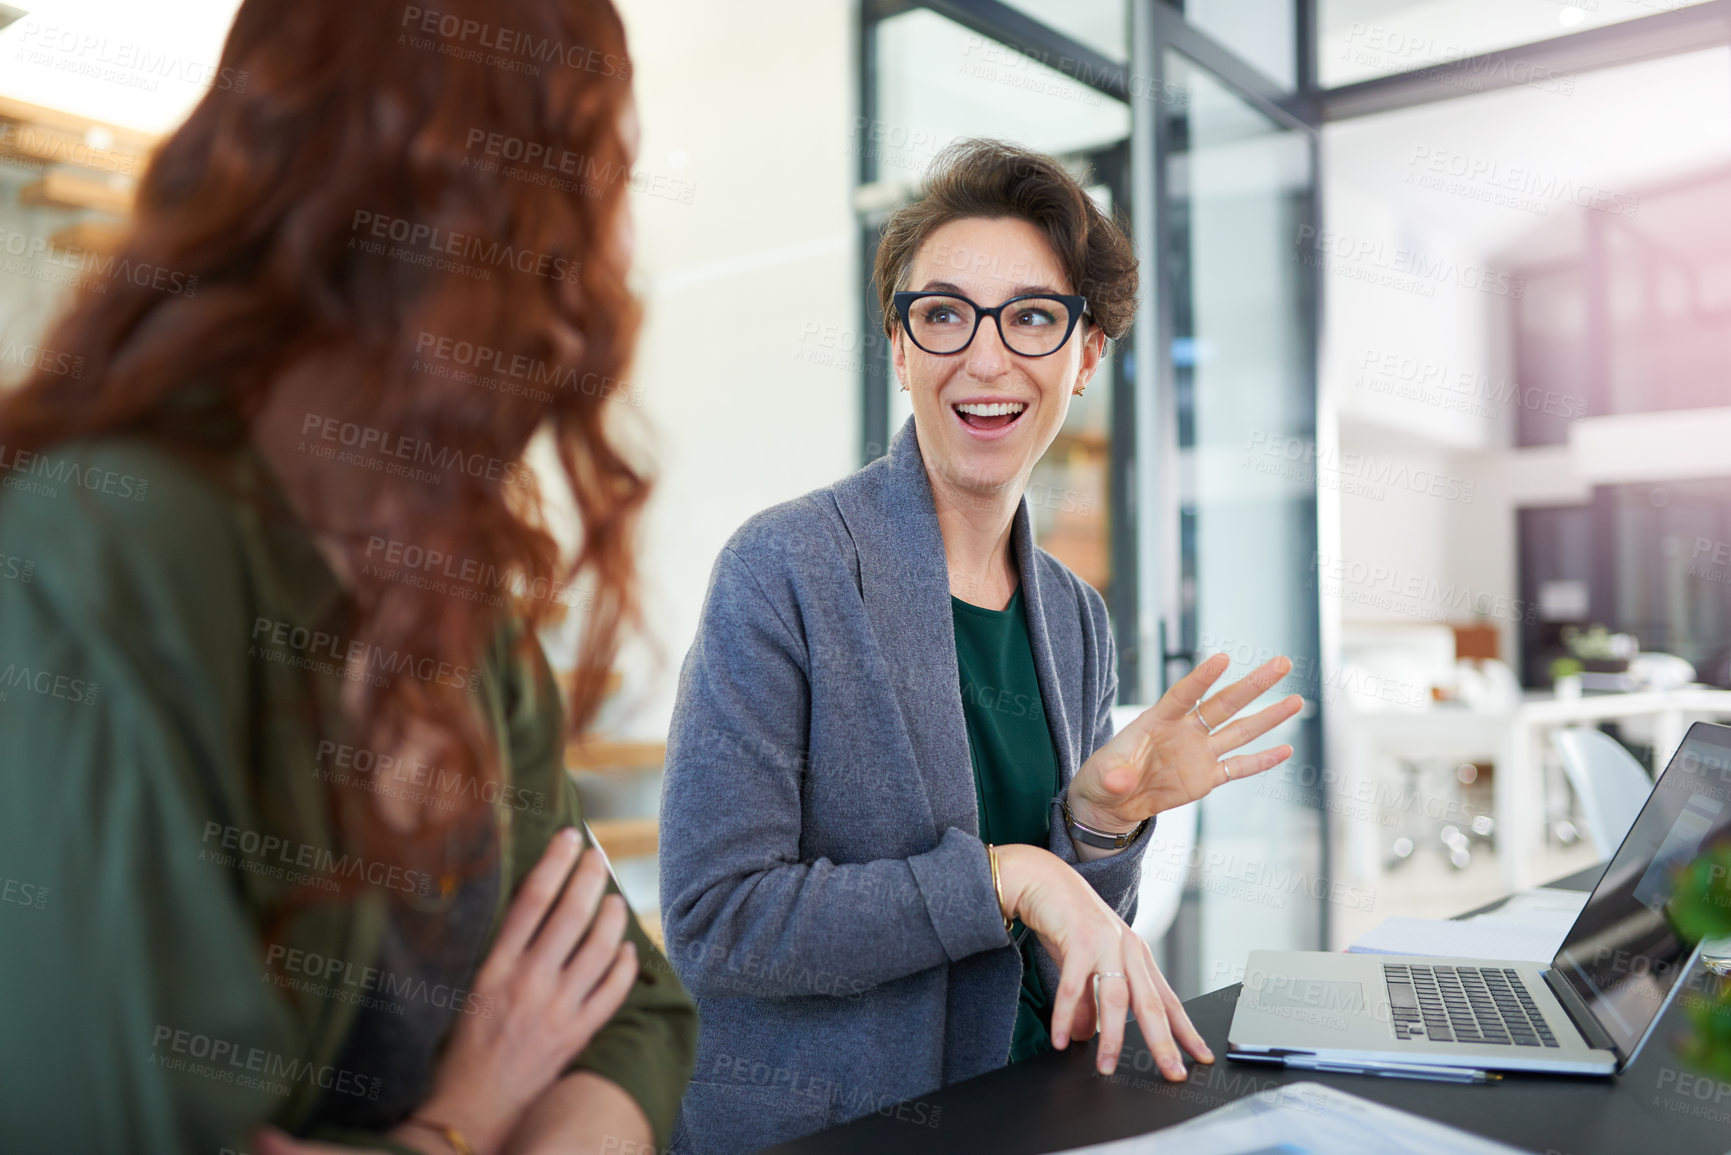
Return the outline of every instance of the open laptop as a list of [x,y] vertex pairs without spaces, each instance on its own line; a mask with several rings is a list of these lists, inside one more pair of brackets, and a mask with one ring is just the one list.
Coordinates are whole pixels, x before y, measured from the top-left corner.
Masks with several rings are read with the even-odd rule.
[[1731,836],[1731,727],[1699,723],[1691,727],[1549,966],[1465,958],[1275,951],[1252,951],[1228,1036],[1228,1058],[1256,1062],[1391,1071],[1414,1066],[1597,1075],[1615,1074],[1634,1060],[1698,955],[1699,944],[1683,942],[1666,915],[1676,872],[1701,852]]

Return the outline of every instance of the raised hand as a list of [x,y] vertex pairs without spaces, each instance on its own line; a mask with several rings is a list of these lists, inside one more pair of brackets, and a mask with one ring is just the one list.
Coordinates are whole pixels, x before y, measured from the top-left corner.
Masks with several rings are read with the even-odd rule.
[[1290,671],[1292,663],[1284,657],[1273,658],[1244,678],[1204,700],[1206,694],[1231,663],[1227,656],[1219,653],[1202,662],[1096,752],[1080,768],[1069,786],[1068,799],[1074,817],[1083,824],[1117,833],[1133,828],[1141,820],[1200,798],[1227,782],[1262,773],[1291,756],[1293,747],[1284,745],[1249,754],[1223,757],[1296,715],[1303,703],[1296,693],[1246,718],[1235,716]]

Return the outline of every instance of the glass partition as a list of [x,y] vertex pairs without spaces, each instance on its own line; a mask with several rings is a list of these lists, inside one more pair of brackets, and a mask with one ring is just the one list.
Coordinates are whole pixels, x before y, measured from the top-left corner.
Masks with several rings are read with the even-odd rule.
[[1189,24],[1218,41],[1271,80],[1289,90],[1297,85],[1297,13],[1295,5],[1264,0],[1184,0],[1180,5]]
[[1311,217],[1311,149],[1306,134],[1280,126],[1175,51],[1165,59],[1166,83],[1189,96],[1171,111],[1165,167],[1167,241],[1162,282],[1173,304],[1172,378],[1176,386],[1183,569],[1180,607],[1183,648],[1199,658],[1222,651],[1233,659],[1222,685],[1278,653],[1293,658],[1296,674],[1266,700],[1288,692],[1304,693],[1313,707],[1259,744],[1291,743],[1297,751],[1289,767],[1211,793],[1200,806],[1202,859],[1193,865],[1200,990],[1231,982],[1249,949],[1314,948],[1323,940],[1322,907],[1331,894],[1324,868],[1315,727],[1319,646],[1316,591],[1306,579],[1313,571],[1317,539],[1314,453],[1310,270],[1295,242]]
[[1004,0],[1005,4],[1030,16],[1115,61],[1124,62],[1128,57],[1128,25],[1127,0]]
[[1041,62],[925,9],[916,9],[875,24],[877,70],[875,123],[868,126],[876,136],[877,181],[916,184],[936,151],[958,138],[973,136],[999,137],[1058,156],[1079,154],[1116,144],[1128,135],[1131,117],[1127,106]]
[[[937,151],[959,138],[978,136],[1004,139],[1057,156],[1088,184],[1088,191],[1108,213],[1123,202],[1124,154],[1131,118],[1128,106],[1046,65],[929,10],[917,9],[878,21],[873,28],[875,115],[862,119],[875,140],[870,144],[876,175],[872,208],[878,220],[913,193]],[[1113,423],[1118,365],[1118,350],[1105,362],[1084,395],[1073,399],[1064,426],[1031,477],[1027,496],[1037,541],[1105,595],[1117,620],[1129,587],[1114,588],[1114,536],[1123,531],[1126,511],[1112,507]],[[1102,52],[1112,48],[1112,28],[1117,28],[1115,56],[1124,54],[1124,6],[1121,1],[1064,6],[1026,2],[1015,6]],[[893,381],[886,354],[881,359],[888,432],[893,435],[912,411],[908,398]],[[868,231],[867,251],[875,244],[875,229]],[[882,451],[881,445],[868,445],[868,457]],[[1133,626],[1134,614],[1124,613],[1124,626]]]

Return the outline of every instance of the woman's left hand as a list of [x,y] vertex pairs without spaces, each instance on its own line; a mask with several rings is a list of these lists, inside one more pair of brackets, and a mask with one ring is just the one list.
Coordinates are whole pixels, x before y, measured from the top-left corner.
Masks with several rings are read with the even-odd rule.
[[1219,653],[1205,660],[1095,752],[1079,770],[1067,790],[1072,815],[1084,825],[1115,831],[1131,829],[1142,820],[1205,796],[1216,787],[1266,771],[1292,756],[1289,744],[1229,758],[1223,756],[1257,738],[1298,713],[1304,700],[1295,693],[1249,717],[1235,719],[1237,714],[1291,671],[1291,661],[1279,656],[1205,701],[1203,697],[1230,665],[1228,656]]

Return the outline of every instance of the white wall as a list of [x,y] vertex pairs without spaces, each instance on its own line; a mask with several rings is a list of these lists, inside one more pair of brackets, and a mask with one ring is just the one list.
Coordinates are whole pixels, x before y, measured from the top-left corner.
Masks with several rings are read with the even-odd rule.
[[[1591,485],[1652,476],[1700,476],[1709,463],[1720,461],[1702,423],[1667,418],[1645,435],[1625,418],[1587,417],[1572,428],[1573,449],[1512,450],[1514,417],[1528,394],[1513,398],[1510,295],[1468,288],[1483,272],[1515,276],[1522,265],[1581,252],[1584,203],[1622,205],[1625,227],[1661,228],[1663,208],[1640,198],[1643,190],[1674,175],[1712,167],[1731,155],[1731,55],[1718,49],[1573,76],[1565,93],[1539,84],[1330,125],[1324,132],[1325,310],[1321,377],[1325,408],[1338,412],[1340,452],[1435,471],[1474,488],[1471,501],[1416,493],[1396,487],[1323,487],[1324,523],[1339,525],[1338,556],[1486,598],[1516,597],[1518,507],[1587,501]],[[1324,599],[1321,612],[1333,621],[1408,620],[1428,607],[1408,600],[1382,605]],[[1514,657],[1514,622],[1499,619],[1505,658]],[[1403,9],[1402,18],[1442,11],[1440,4]],[[1444,273],[1415,275],[1414,266]]]
[[[622,736],[658,737],[668,726],[678,666],[694,633],[711,566],[726,537],[752,513],[837,479],[857,465],[860,343],[857,315],[861,285],[851,198],[857,161],[855,7],[852,3],[764,0],[748,5],[666,0],[617,0],[630,39],[642,136],[634,204],[638,256],[635,276],[647,315],[622,419],[640,424],[660,477],[645,521],[641,555],[648,633],[620,656],[626,693],[603,720]],[[203,91],[197,83],[162,81],[146,100],[125,84],[72,76],[67,57],[78,56],[76,30],[106,31],[111,49],[144,46],[157,58],[176,45],[187,68],[218,53],[237,0],[197,0],[172,13],[126,16],[119,0],[42,0],[27,19],[0,33],[2,94],[156,132],[173,127]],[[34,276],[0,275],[0,339],[35,340],[59,294]],[[33,234],[48,231],[39,211],[11,208],[0,226]],[[569,657],[569,639],[549,638],[555,664]],[[16,378],[19,366],[0,363],[0,377]]]
[[696,184],[691,202],[634,194],[639,278],[647,312],[632,382],[658,466],[659,480],[646,517],[641,558],[649,635],[621,656],[627,708],[608,717],[620,733],[651,738],[666,733],[679,666],[692,639],[713,562],[729,535],[753,513],[840,478],[857,466],[860,349],[857,317],[864,276],[858,268],[852,201],[856,71],[852,5],[801,0],[760,0],[748,7],[672,0],[618,0],[628,28],[642,131],[639,169]]
[[167,3],[140,3],[136,0],[13,0],[28,14],[0,32],[0,95],[148,133],[167,133],[180,124],[213,83],[245,85],[244,78],[222,76],[217,63],[240,0],[173,0]]
[[[1320,500],[1338,505],[1339,552],[1325,559],[1344,574],[1374,573],[1388,576],[1323,582],[1322,612],[1337,624],[1366,621],[1471,620],[1473,615],[1450,604],[1458,596],[1493,607],[1518,596],[1513,511],[1485,464],[1512,441],[1513,407],[1507,400],[1509,297],[1477,287],[1506,273],[1493,258],[1460,237],[1340,177],[1325,163],[1323,261],[1326,329],[1320,373],[1339,416],[1339,454],[1319,466]],[[1505,658],[1514,656],[1513,621],[1502,620]]]

